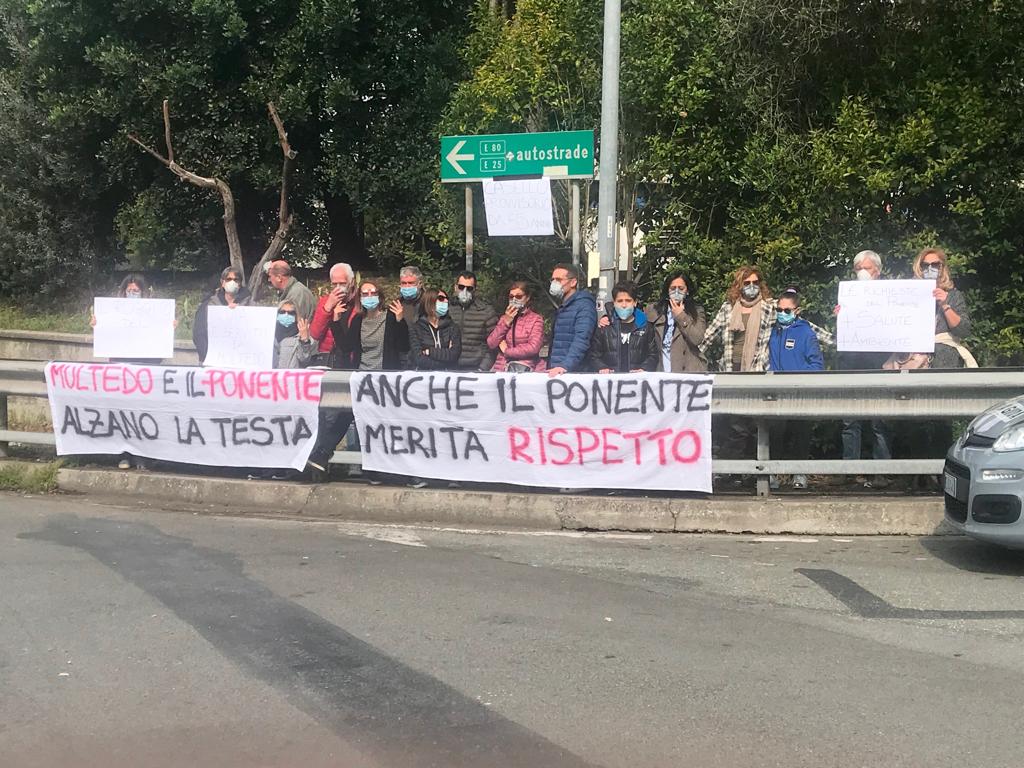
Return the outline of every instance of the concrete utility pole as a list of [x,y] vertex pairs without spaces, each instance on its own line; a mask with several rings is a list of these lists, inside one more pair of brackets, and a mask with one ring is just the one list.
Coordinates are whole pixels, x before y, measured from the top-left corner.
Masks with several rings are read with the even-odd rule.
[[621,0],[604,0],[604,27],[602,93],[602,112],[600,142],[598,239],[600,263],[600,287],[610,292],[614,281],[617,264],[616,239],[617,230],[616,217],[618,149],[618,118]]

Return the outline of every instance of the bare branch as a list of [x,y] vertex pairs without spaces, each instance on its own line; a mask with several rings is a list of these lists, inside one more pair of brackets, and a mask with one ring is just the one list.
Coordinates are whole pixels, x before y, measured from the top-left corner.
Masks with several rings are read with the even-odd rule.
[[170,166],[168,159],[164,157],[141,141],[133,134],[128,134],[129,139],[166,166]]
[[171,137],[171,132],[169,106],[169,102],[166,98],[163,102],[163,115],[165,130],[165,141],[167,149],[167,159],[170,164],[174,164],[174,155]]

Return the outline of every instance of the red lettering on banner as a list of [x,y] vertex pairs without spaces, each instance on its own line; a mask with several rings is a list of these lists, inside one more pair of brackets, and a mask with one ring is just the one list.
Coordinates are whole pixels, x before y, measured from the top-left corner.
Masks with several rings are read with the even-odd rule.
[[623,459],[609,459],[609,451],[618,451],[620,446],[612,443],[609,439],[609,434],[613,433],[618,436],[621,436],[621,431],[614,428],[602,428],[602,434],[603,450],[602,461],[604,465],[619,464],[623,463]]
[[322,372],[289,370],[271,371],[253,371],[210,369],[205,372],[202,382],[211,398],[222,398],[242,400],[285,401],[297,401],[320,402]]
[[[586,463],[589,455],[600,456],[600,465],[624,464],[630,452],[636,465],[656,462],[663,467],[672,464],[695,464],[702,456],[703,444],[699,433],[691,429],[677,431],[669,428],[653,431],[623,432],[615,428],[603,428],[599,431],[586,427],[544,429],[536,428],[535,433],[519,427],[508,427],[509,460],[544,466],[563,466],[575,463],[582,465]],[[652,443],[657,444],[657,454],[649,449],[645,455],[644,448]],[[619,438],[632,442],[632,447],[618,443]],[[558,449],[563,453],[551,453],[551,448]]]
[[[674,439],[672,449],[675,460],[680,463],[689,464],[697,462],[701,456],[702,442],[700,436],[695,430],[683,430],[678,433]],[[692,454],[681,456],[679,450],[679,445],[685,439],[690,439],[693,444]]]
[[[600,447],[601,441],[594,430],[584,427],[577,427],[576,429],[578,452],[577,456],[579,465],[583,465],[587,453],[595,451]],[[584,436],[588,436],[591,440],[588,445],[584,445]]]
[[530,437],[529,433],[522,429],[515,427],[510,427],[508,433],[510,444],[510,461],[517,461],[522,460],[532,465],[533,460],[525,450],[530,445]]

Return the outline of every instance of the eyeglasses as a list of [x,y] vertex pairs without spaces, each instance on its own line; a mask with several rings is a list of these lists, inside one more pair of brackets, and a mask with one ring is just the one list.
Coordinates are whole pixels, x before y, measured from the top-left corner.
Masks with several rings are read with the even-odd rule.
[[924,268],[932,267],[941,268],[943,262],[939,261],[921,261],[921,267]]
[[748,286],[758,286],[761,282],[757,279],[753,279],[751,280],[744,280],[743,285]]
[[460,290],[466,290],[472,292],[476,290],[476,285],[471,285],[457,284],[457,288]]
[[510,293],[509,296],[510,299],[521,300],[525,299],[525,294],[519,293],[520,294]]
[[438,302],[439,301],[448,301],[448,296],[444,294],[439,293],[437,297]]

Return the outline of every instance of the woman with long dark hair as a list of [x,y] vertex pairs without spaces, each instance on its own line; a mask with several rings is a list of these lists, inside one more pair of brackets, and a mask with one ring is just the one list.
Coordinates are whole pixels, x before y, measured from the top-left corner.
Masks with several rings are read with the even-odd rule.
[[708,327],[704,307],[694,300],[694,283],[687,273],[678,269],[670,272],[665,279],[660,299],[646,310],[646,315],[654,330],[659,356],[657,370],[667,372],[703,372],[707,370],[707,361],[698,348]]

